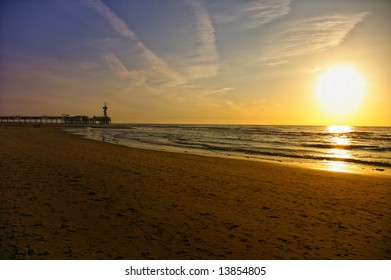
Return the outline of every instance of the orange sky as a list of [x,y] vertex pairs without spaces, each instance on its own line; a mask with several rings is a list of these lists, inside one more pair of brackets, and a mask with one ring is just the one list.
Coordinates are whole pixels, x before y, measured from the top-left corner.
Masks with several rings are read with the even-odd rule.
[[[391,125],[391,85],[389,81],[391,44],[387,30],[391,23],[391,2],[386,0],[366,1],[277,0],[273,1],[211,1],[205,0],[160,2],[152,1],[113,1],[81,0],[77,1],[51,1],[33,2],[1,1],[0,58],[0,115],[44,114],[101,115],[104,102],[108,102],[109,114],[114,122],[163,123],[285,124],[324,125],[340,124],[355,125]],[[353,113],[343,117],[325,113],[316,96],[316,82],[325,70],[335,64],[351,65],[360,72],[366,84],[363,100]]]

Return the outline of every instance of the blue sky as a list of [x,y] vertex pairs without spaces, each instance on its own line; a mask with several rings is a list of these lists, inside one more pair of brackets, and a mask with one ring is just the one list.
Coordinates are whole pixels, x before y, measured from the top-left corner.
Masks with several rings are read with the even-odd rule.
[[0,114],[76,114],[99,115],[104,101],[108,102],[110,114],[115,122],[214,123],[295,124],[325,124],[331,119],[322,114],[314,96],[314,82],[324,68],[331,64],[348,63],[359,69],[369,84],[367,97],[360,111],[352,119],[354,124],[390,125],[390,87],[387,74],[389,70],[391,49],[389,35],[391,1],[335,0],[324,1],[318,0],[172,0],[114,1],[92,0],[1,1],[0,38]]

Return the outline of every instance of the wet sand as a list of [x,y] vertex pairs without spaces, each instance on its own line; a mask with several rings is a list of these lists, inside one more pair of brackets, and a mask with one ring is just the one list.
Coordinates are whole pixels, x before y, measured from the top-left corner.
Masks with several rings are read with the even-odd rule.
[[306,169],[276,164],[135,149],[80,138],[51,127],[0,127],[0,259],[391,259],[391,177],[340,173]]

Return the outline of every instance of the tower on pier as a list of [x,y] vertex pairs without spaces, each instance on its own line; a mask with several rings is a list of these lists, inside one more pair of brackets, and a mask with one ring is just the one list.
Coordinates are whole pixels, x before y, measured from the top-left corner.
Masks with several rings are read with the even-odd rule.
[[105,103],[103,108],[104,116],[105,117],[107,117],[107,110],[108,108],[106,102]]
[[105,124],[109,124],[111,123],[111,119],[107,114],[108,107],[106,102],[105,101],[103,108],[103,116],[94,116],[91,120],[92,123]]

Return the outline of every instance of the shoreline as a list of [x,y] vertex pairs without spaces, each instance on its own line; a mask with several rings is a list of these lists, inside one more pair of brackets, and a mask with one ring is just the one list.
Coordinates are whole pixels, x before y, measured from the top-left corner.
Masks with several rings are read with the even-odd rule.
[[[219,152],[215,150],[202,149],[189,147],[179,147],[168,145],[161,145],[149,143],[144,143],[135,141],[112,138],[109,136],[101,136],[85,135],[65,130],[80,127],[65,127],[62,129],[68,133],[76,135],[82,138],[90,139],[96,141],[100,141],[132,148],[166,152],[181,153],[204,156],[230,159],[247,160],[252,161],[286,165],[301,168],[317,170],[322,170],[332,172],[336,172],[362,174],[391,177],[391,169],[387,166],[380,165],[382,166],[361,163],[357,163],[353,160],[341,161],[341,159],[331,159],[318,160],[310,158],[299,158],[279,156],[269,156],[265,155],[259,156],[255,156],[251,154],[229,153]],[[122,126],[104,127],[100,126],[90,127],[92,126],[87,126],[84,128],[104,128],[123,129],[128,127]]]
[[0,259],[391,259],[391,205],[391,181],[384,176],[341,173],[300,168],[276,163],[199,156],[195,155],[137,149],[86,139],[64,132],[58,127],[20,127],[0,126],[1,160],[1,188],[4,194],[0,200],[0,221],[2,228],[0,235]]

